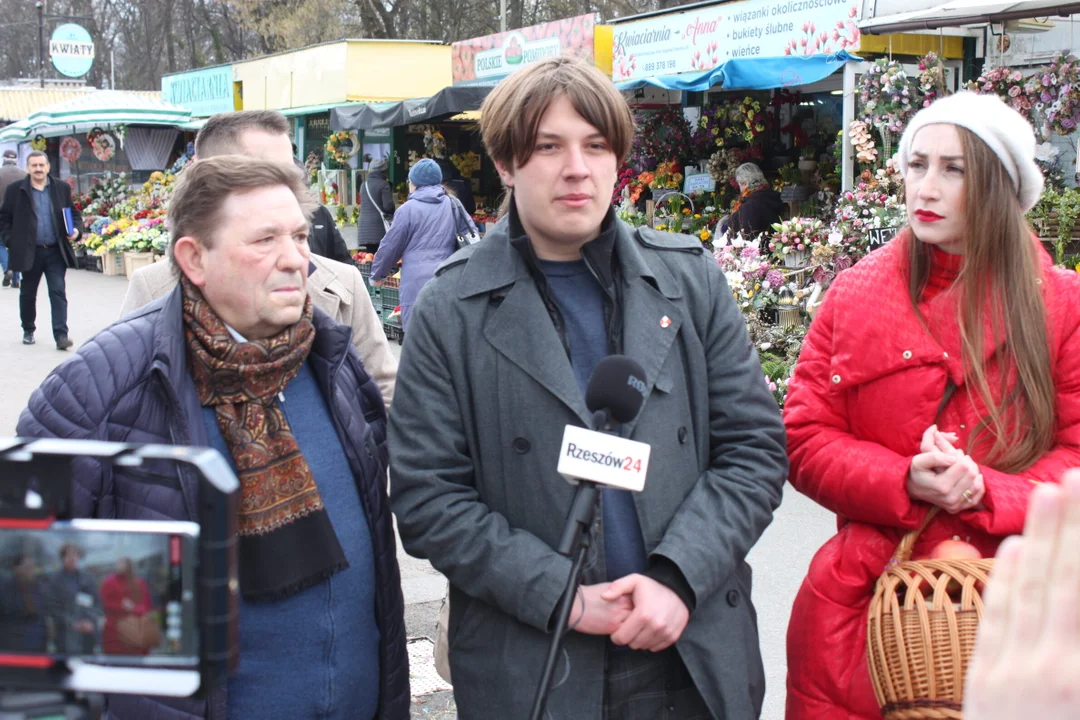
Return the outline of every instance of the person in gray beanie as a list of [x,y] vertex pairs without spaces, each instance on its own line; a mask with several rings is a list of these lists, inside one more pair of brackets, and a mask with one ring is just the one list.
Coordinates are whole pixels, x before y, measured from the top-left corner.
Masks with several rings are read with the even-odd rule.
[[371,281],[379,286],[387,276],[392,274],[399,260],[401,261],[400,301],[402,328],[406,330],[411,309],[421,289],[434,275],[436,268],[456,251],[458,235],[477,231],[474,223],[458,201],[447,194],[442,186],[442,170],[434,160],[426,158],[416,163],[409,172],[410,197],[395,213],[394,222],[382,240],[372,266]]
[[[997,97],[963,92],[941,99],[916,114],[901,137],[897,159],[904,181],[908,225],[890,242],[836,277],[811,326],[791,380],[784,411],[793,486],[839,516],[840,531],[818,552],[795,602],[788,632],[787,720],[881,718],[867,659],[867,614],[877,580],[906,532],[924,526],[910,556],[926,558],[944,541],[959,536],[983,557],[992,557],[1003,538],[1022,532],[1031,493],[1042,483],[1058,483],[1064,471],[1080,462],[1080,274],[1055,267],[1024,217],[1038,199],[1044,180],[1035,161],[1035,135],[1028,121]],[[929,697],[893,705],[893,712],[926,713],[935,703]]]

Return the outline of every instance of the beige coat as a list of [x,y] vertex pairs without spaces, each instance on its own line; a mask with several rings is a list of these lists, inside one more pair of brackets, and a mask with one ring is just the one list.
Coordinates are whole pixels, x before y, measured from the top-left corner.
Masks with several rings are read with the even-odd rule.
[[[366,369],[380,388],[387,409],[389,409],[394,389],[398,363],[391,351],[380,321],[369,298],[363,278],[357,268],[312,254],[310,259],[314,268],[308,277],[308,289],[316,306],[340,323],[351,327],[353,332],[352,340]],[[120,312],[123,316],[172,291],[178,281],[170,261],[162,261],[137,270],[129,279],[129,286]]]

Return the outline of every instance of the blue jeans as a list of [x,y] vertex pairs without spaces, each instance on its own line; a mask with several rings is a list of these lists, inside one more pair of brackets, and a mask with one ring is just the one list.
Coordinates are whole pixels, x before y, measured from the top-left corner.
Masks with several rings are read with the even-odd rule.
[[20,311],[23,330],[29,333],[35,332],[36,302],[39,284],[43,275],[46,280],[51,307],[53,333],[55,339],[68,336],[66,287],[65,276],[67,268],[58,244],[44,247],[35,247],[33,267],[24,274],[20,289]]
[[[6,273],[8,266],[8,250],[5,244],[0,240],[0,272]],[[13,282],[17,283],[20,282],[21,273],[15,272],[13,276]]]

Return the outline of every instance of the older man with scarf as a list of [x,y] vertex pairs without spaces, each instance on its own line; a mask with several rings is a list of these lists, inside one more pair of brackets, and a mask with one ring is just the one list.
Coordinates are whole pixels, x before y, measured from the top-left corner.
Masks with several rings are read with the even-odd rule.
[[[20,435],[214,447],[230,460],[242,484],[239,526],[241,608],[239,615],[240,668],[204,701],[111,695],[105,717],[116,720],[240,720],[277,717],[405,720],[409,713],[409,686],[401,588],[386,488],[385,410],[378,389],[350,342],[350,331],[313,306],[307,292],[309,207],[299,174],[290,167],[235,156],[199,160],[186,170],[170,204],[171,258],[181,274],[176,289],[98,334],[51,374],[34,393],[17,426]],[[193,520],[197,498],[197,481],[170,463],[109,470],[90,458],[79,458],[75,464],[74,507],[80,517]]]

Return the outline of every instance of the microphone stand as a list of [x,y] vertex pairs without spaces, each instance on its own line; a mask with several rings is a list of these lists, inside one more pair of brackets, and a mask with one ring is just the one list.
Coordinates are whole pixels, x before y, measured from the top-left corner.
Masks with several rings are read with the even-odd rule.
[[[568,580],[558,607],[555,629],[550,643],[547,657],[536,693],[530,720],[542,720],[545,713],[547,698],[562,641],[568,631],[567,624],[580,581],[588,550],[591,545],[590,531],[596,512],[599,499],[599,484],[579,479],[571,508],[566,521],[557,551],[563,555],[574,558]],[[599,410],[593,416],[593,427],[607,431],[607,411]]]

